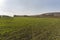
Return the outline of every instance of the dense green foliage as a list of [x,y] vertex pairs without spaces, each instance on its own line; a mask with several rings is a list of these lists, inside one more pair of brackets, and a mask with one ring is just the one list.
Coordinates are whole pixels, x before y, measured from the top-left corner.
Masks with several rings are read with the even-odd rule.
[[39,18],[25,17],[16,17],[12,18],[0,18],[0,40],[60,40],[60,19],[58,18]]

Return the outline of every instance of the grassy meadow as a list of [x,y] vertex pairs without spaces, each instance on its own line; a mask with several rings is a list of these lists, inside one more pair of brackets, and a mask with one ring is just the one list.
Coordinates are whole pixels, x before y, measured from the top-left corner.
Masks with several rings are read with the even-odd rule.
[[28,17],[14,17],[12,18],[0,18],[0,40],[60,40],[60,18],[42,18]]

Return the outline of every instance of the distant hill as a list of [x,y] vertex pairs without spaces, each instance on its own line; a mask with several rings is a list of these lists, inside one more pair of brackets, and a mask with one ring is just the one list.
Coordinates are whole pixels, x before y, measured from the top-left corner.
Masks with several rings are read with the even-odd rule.
[[[29,15],[31,16],[27,15],[13,15],[13,17],[60,17],[60,12],[51,12],[47,13],[42,13],[39,15]],[[4,15],[0,15],[0,17],[10,17],[12,16]]]
[[0,19],[2,17],[10,17],[12,16],[4,15],[0,15]]
[[37,17],[60,17],[60,12],[49,12],[51,13],[46,13],[39,15],[34,15]]
[[28,15],[14,15],[14,17],[28,17]]

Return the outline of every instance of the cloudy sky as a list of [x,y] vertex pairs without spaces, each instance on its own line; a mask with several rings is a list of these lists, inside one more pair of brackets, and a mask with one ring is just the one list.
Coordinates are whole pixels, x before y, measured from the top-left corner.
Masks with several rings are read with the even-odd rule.
[[26,15],[25,14],[29,15],[38,14],[46,12],[57,12],[55,11],[59,12],[60,10],[60,0],[0,0],[0,15],[4,15],[2,14],[7,15],[15,15],[13,14],[20,15],[18,14],[22,15]]

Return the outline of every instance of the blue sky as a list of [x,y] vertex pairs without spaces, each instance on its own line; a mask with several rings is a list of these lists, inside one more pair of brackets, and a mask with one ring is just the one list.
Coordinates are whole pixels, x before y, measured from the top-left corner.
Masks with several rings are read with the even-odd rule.
[[60,0],[3,0],[1,4],[0,2],[0,13],[5,14],[11,15],[15,14],[19,15],[20,13],[21,15],[24,14],[24,15],[27,14],[31,15],[32,14],[38,14],[46,12],[57,12],[55,11],[59,12],[60,10]]

